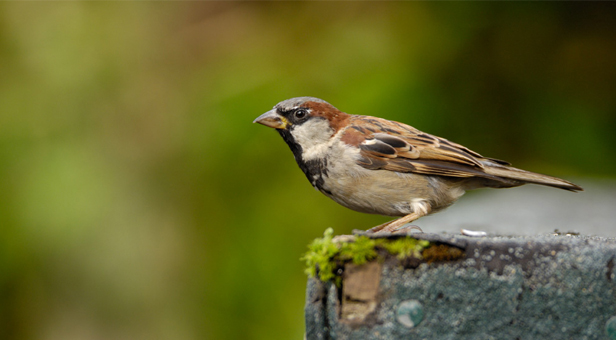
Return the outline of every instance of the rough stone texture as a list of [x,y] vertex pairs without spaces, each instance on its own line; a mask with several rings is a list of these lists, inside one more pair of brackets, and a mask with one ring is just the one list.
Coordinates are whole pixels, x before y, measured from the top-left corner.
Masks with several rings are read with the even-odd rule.
[[[423,264],[414,269],[404,268],[396,261],[384,261],[376,309],[360,324],[350,323],[340,319],[340,290],[333,284],[309,278],[306,305],[306,339],[315,339],[511,339],[609,339],[605,329],[607,320],[616,315],[616,279],[613,271],[616,255],[616,239],[610,238],[574,236],[492,237],[474,238],[451,234],[422,234],[412,233],[414,237],[458,247],[464,250],[466,257],[457,261]],[[422,304],[424,317],[416,327],[408,329],[396,321],[397,305],[408,299],[418,300]]]

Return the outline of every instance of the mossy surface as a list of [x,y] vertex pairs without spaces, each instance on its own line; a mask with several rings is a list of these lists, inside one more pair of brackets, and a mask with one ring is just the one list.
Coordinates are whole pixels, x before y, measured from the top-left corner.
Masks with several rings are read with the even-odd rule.
[[[377,260],[384,256],[389,257],[382,263],[377,296],[375,300],[377,310],[358,323],[349,322],[341,312],[345,303],[361,303],[369,300],[349,300],[344,289],[349,287],[345,276],[341,291],[335,288],[333,283],[322,284],[318,279],[309,279],[306,300],[306,339],[369,340],[416,339],[448,339],[465,340],[488,339],[582,339],[593,340],[608,339],[616,333],[616,316],[614,258],[616,251],[616,239],[600,237],[546,235],[469,237],[462,235],[441,233],[410,235],[432,242],[422,252],[422,266],[413,260],[399,260],[377,246]],[[400,306],[409,300],[420,302],[423,312],[423,319],[411,328],[400,322]],[[394,242],[396,235],[382,235]]]
[[309,250],[300,259],[306,263],[306,273],[311,277],[317,277],[324,282],[334,279],[336,283],[339,283],[338,269],[342,268],[345,263],[352,263],[358,265],[364,264],[369,261],[376,260],[384,256],[380,254],[390,254],[395,256],[401,260],[411,258],[422,259],[422,251],[426,248],[431,246],[430,241],[420,240],[406,236],[394,239],[383,238],[379,239],[375,239],[364,236],[356,236],[338,241],[333,238],[333,229],[329,228],[324,233],[324,237],[313,240],[308,246]]
[[355,264],[360,265],[365,263],[377,257],[378,254],[375,248],[377,246],[378,240],[371,239],[365,236],[356,237],[354,242],[348,242],[340,243],[340,250],[339,259],[343,261],[351,261]]
[[315,277],[317,274],[317,267],[319,271],[319,278],[323,281],[328,281],[334,277],[334,269],[335,265],[334,261],[331,261],[340,251],[339,245],[333,242],[333,228],[328,228],[324,233],[323,238],[317,238],[308,245],[309,251],[304,254],[300,260],[304,261],[306,263],[307,267],[305,271],[310,277]]
[[396,240],[384,239],[379,239],[379,245],[386,249],[390,254],[397,256],[399,260],[405,259],[411,257],[422,259],[422,250],[430,245],[429,241],[415,239],[407,236],[407,237],[395,239]]

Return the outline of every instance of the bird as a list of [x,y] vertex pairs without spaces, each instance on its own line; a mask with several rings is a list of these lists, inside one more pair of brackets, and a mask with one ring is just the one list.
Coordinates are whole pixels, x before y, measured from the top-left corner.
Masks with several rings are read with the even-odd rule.
[[405,225],[427,215],[441,211],[454,203],[468,190],[480,188],[508,188],[530,183],[553,187],[575,192],[584,190],[579,186],[565,180],[516,168],[506,161],[485,157],[459,144],[421,131],[409,125],[376,117],[344,113],[324,100],[313,97],[297,97],[282,101],[253,121],[276,130],[290,148],[298,165],[314,188],[341,205],[358,212],[400,217],[399,218],[369,229],[367,233],[388,232],[398,232],[405,229]]

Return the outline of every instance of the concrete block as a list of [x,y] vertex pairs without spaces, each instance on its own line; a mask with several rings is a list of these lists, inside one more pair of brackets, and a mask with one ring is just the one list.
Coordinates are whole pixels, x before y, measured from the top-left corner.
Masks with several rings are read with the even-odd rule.
[[[308,279],[306,302],[306,339],[319,339],[440,339],[616,339],[616,280],[614,270],[616,254],[616,239],[570,235],[468,237],[454,234],[437,234],[413,233],[411,237],[430,241],[430,246],[424,249],[422,260],[401,260],[395,256],[383,255],[363,265],[355,265],[349,262],[340,264],[338,286],[332,281],[322,282],[317,278]],[[461,256],[428,257],[430,249],[443,253],[448,249],[460,250]],[[370,238],[396,238],[401,236],[387,234]]]

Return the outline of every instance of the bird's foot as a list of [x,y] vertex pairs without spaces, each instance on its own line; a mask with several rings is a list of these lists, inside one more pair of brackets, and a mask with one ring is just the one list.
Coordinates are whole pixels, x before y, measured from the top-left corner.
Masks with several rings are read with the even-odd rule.
[[406,233],[407,231],[410,233],[412,229],[419,230],[419,232],[424,233],[422,229],[418,226],[414,225],[404,225],[394,230],[392,233]]
[[413,229],[416,229],[423,233],[423,230],[417,226],[413,225],[408,225],[406,224],[416,219],[416,217],[412,215],[407,215],[405,217],[388,222],[377,226],[367,230],[366,233],[382,233],[386,232],[393,233],[404,233]]

